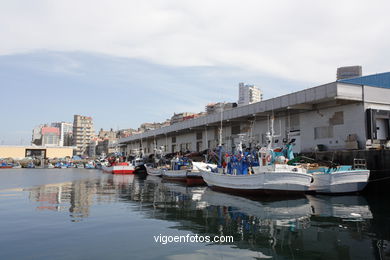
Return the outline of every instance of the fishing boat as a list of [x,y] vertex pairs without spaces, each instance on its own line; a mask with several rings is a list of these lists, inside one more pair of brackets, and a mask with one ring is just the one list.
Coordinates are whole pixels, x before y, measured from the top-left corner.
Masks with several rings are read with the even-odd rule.
[[21,164],[18,162],[17,162],[13,164],[12,168],[17,169],[22,168]]
[[4,162],[3,161],[0,165],[0,169],[13,168],[13,164]]
[[307,171],[313,175],[313,181],[310,186],[309,190],[318,193],[333,193],[331,194],[340,193],[350,193],[359,192],[363,190],[367,185],[370,173],[370,170],[366,169],[355,169],[350,165],[341,165],[343,166],[329,167],[319,167],[315,169],[310,169]]
[[143,172],[145,171],[144,162],[143,158],[139,157],[135,157],[137,158],[133,158],[135,159],[131,161],[133,162],[131,162],[134,167],[135,167],[135,171],[138,173]]
[[[304,167],[287,165],[288,158],[283,155],[292,155],[292,146],[289,147],[290,150],[285,152],[278,150],[272,148],[274,135],[273,126],[273,116],[271,116],[270,130],[266,135],[268,142],[267,147],[262,147],[258,152],[250,151],[244,151],[242,145],[242,136],[240,136],[240,142],[237,147],[237,151],[233,154],[226,154],[224,163],[222,165],[222,159],[223,155],[221,141],[219,147],[219,160],[217,172],[203,172],[203,179],[212,189],[234,193],[252,194],[263,193],[278,193],[282,194],[291,193],[303,193],[309,190],[310,184],[312,180],[312,175],[308,173]],[[220,140],[222,140],[221,133],[220,131]]]
[[189,170],[193,168],[192,167],[190,161],[185,157],[181,157],[177,156],[171,161],[171,165],[170,169],[163,169],[161,174],[163,179],[175,181],[186,182],[188,169]]
[[127,162],[118,162],[110,165],[111,166],[102,165],[102,170],[105,172],[115,174],[133,174],[135,170],[135,168],[131,163]]
[[50,169],[55,168],[53,164],[52,163],[48,163],[46,167],[46,168]]
[[162,174],[163,168],[161,167],[153,167],[150,165],[145,164],[145,167],[148,175],[157,176],[162,176]]
[[76,168],[85,168],[84,164],[82,163],[78,163],[80,164],[76,164]]
[[86,163],[84,168],[89,169],[95,169],[96,168],[95,165],[94,161],[88,161],[90,162]]
[[203,174],[203,178],[209,187],[210,186],[212,189],[236,193],[255,194],[260,193],[303,193],[309,190],[310,184],[312,179],[312,175],[299,170],[299,168],[289,168],[282,166],[276,165],[269,167],[253,167],[254,173],[250,174],[236,174],[216,173],[212,172]]
[[26,168],[35,168],[36,167],[34,163],[32,162],[30,162],[28,163]]

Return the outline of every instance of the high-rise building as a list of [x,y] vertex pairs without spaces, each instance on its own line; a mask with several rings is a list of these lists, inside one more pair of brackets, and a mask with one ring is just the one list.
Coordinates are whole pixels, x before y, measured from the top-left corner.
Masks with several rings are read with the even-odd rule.
[[60,135],[60,129],[56,127],[45,126],[41,128],[42,142],[42,146],[57,146],[59,145]]
[[60,135],[59,146],[72,146],[73,144],[73,139],[72,141],[73,133],[73,125],[72,123],[64,122],[55,122],[51,124],[51,126],[56,127],[60,129]]
[[239,93],[238,106],[241,106],[251,104],[256,102],[260,102],[262,99],[262,93],[260,89],[253,85],[248,85],[243,83],[239,83]]
[[77,155],[87,155],[88,153],[88,147],[91,141],[95,135],[92,117],[85,116],[79,115],[74,115],[73,130],[73,145],[77,147],[75,151],[76,156]]

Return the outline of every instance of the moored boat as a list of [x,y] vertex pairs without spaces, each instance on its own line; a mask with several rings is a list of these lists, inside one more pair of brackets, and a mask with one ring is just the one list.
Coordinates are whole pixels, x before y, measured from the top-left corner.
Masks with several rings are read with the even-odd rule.
[[187,169],[182,169],[180,170],[162,170],[162,174],[161,174],[163,179],[175,181],[186,182],[187,176]]
[[259,169],[254,168],[255,173],[251,174],[240,174],[236,175],[232,174],[216,173],[212,172],[203,174],[203,178],[209,187],[215,190],[219,190],[234,193],[252,194],[263,193],[278,193],[282,194],[291,193],[303,193],[309,190],[310,184],[312,180],[312,176],[307,173],[286,169],[280,169],[275,165],[275,169],[263,167],[257,168]]
[[215,190],[219,190],[234,193],[242,193],[250,195],[260,193],[277,193],[281,194],[294,193],[303,193],[309,190],[310,184],[312,180],[312,175],[308,173],[304,167],[287,165],[287,161],[293,157],[292,150],[292,141],[283,149],[273,149],[272,146],[274,136],[273,125],[273,115],[271,118],[270,131],[266,135],[268,142],[267,147],[263,147],[258,151],[254,150],[244,151],[242,142],[243,136],[241,136],[240,142],[237,146],[237,151],[233,154],[226,154],[224,162],[222,164],[222,144],[219,145],[219,160],[217,172],[203,172],[203,178],[209,187]]
[[162,171],[162,175],[163,179],[165,179],[175,181],[186,182],[187,177],[187,173],[191,168],[192,167],[189,160],[185,157],[180,157],[178,156],[172,160],[170,169],[163,169]]
[[155,168],[152,167],[148,165],[145,165],[146,170],[148,175],[157,176],[161,176],[162,174],[163,169],[159,167]]
[[202,185],[206,184],[204,180],[203,179],[202,172],[200,171],[190,170],[192,171],[188,171],[186,177],[186,181],[187,185],[192,186],[198,185]]
[[3,161],[0,165],[0,169],[13,168],[13,164],[4,162]]
[[312,174],[313,178],[313,181],[310,186],[309,190],[318,193],[331,193],[335,194],[350,193],[359,192],[363,190],[367,185],[370,173],[369,169],[352,169],[352,166],[345,165],[347,166],[338,166],[334,168],[326,167],[320,167],[316,169],[309,170],[308,172]]
[[18,162],[17,162],[13,164],[12,168],[17,169],[22,168],[21,164]]
[[105,172],[115,174],[133,174],[135,170],[135,167],[131,164],[127,162],[121,162],[119,163],[115,163],[109,166],[103,165],[102,166],[102,170]]

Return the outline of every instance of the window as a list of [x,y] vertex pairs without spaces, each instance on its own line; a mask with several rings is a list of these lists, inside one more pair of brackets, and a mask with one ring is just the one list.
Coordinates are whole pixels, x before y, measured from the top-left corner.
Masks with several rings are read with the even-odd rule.
[[343,115],[343,111],[338,111],[340,112],[335,112],[331,118],[329,120],[330,125],[340,125],[344,124]]
[[233,125],[231,128],[231,134],[234,135],[241,134],[239,133],[241,132],[240,125]]
[[197,140],[201,140],[202,138],[202,132],[197,132],[196,134],[196,138]]
[[314,138],[317,139],[332,138],[333,136],[333,127],[331,126],[326,126],[324,127],[318,127],[314,128]]
[[172,143],[176,143],[176,137],[172,137]]

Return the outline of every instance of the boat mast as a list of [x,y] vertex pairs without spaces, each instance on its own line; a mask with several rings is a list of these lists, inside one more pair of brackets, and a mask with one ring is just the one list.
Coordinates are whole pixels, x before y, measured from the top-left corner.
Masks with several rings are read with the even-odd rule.
[[218,148],[219,146],[218,156],[219,158],[218,163],[218,167],[221,168],[222,168],[222,136],[223,120],[223,111],[225,102],[223,102],[221,108],[221,116],[220,121],[219,138],[219,143]]
[[219,145],[221,148],[222,144],[222,135],[223,119],[223,112],[225,101],[223,104],[222,102],[221,113],[220,123],[219,136]]

